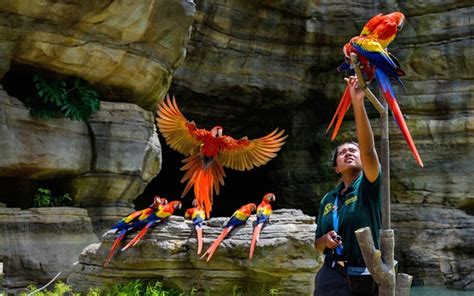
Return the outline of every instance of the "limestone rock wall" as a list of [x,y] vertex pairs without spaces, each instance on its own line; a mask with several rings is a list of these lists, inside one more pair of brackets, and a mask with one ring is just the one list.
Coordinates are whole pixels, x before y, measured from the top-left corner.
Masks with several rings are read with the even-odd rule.
[[[209,262],[200,259],[196,252],[196,234],[192,223],[184,221],[182,217],[173,216],[165,225],[158,225],[152,230],[134,247],[124,252],[119,252],[110,264],[109,268],[103,268],[102,265],[115,236],[109,233],[100,244],[91,244],[81,253],[80,260],[67,282],[80,291],[86,291],[92,286],[99,286],[131,280],[136,278],[161,280],[166,286],[177,287],[189,292],[194,287],[199,295],[207,293],[213,295],[232,295],[235,291],[242,292],[246,295],[267,295],[270,289],[278,289],[280,294],[307,295],[311,293],[316,269],[321,265],[321,257],[317,256],[313,248],[315,226],[313,217],[304,215],[300,210],[274,210],[271,223],[263,229],[252,261],[247,260],[252,233],[252,222],[255,218],[251,217],[246,225],[233,230],[228,238],[224,240],[220,247]],[[229,218],[212,218],[203,225],[204,251],[222,231],[222,227]]]
[[40,208],[25,210],[21,210],[17,208],[0,208],[0,228],[2,232],[0,239],[0,257],[3,264],[4,275],[2,284],[3,288],[10,292],[15,292],[17,288],[23,288],[30,284],[45,283],[50,281],[58,272],[62,272],[59,278],[64,281],[69,273],[73,268],[73,264],[78,261],[79,254],[88,244],[99,241],[97,236],[93,234],[93,228],[86,210],[75,208],[59,207],[57,208]]
[[101,88],[109,100],[132,102],[150,110],[154,109],[157,101],[165,95],[171,82],[174,70],[183,60],[195,9],[193,1],[155,0],[135,1],[70,1],[66,2],[50,1],[35,2],[25,1],[3,1],[0,5],[0,78],[8,71],[11,62],[25,64],[63,74],[81,77]]
[[1,146],[5,156],[0,159],[0,182],[2,186],[1,201],[10,206],[18,206],[27,207],[32,206],[31,200],[36,189],[42,184],[46,184],[70,194],[74,199],[74,203],[79,206],[129,205],[144,190],[147,183],[159,173],[161,162],[161,148],[156,131],[153,114],[133,104],[102,102],[101,109],[91,116],[88,123],[66,119],[57,119],[43,120],[31,117],[27,108],[18,100],[7,95],[4,91],[0,91],[0,130]]

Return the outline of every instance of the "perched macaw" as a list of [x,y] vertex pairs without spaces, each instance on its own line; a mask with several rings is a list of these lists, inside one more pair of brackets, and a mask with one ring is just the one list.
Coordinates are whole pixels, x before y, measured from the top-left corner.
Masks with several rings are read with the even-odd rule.
[[158,207],[158,209],[149,215],[142,223],[144,226],[142,230],[124,247],[120,251],[124,251],[131,247],[135,246],[140,240],[147,232],[151,226],[158,222],[163,222],[167,220],[173,214],[176,209],[180,209],[182,205],[180,201],[172,201],[162,206]]
[[198,245],[197,252],[198,256],[201,252],[203,244],[202,235],[202,223],[205,219],[205,212],[203,208],[198,205],[197,200],[193,200],[193,206],[195,207],[188,209],[185,213],[185,218],[187,219],[191,219],[196,230],[197,236]]
[[197,128],[195,122],[189,122],[181,113],[173,96],[173,101],[168,97],[158,106],[157,125],[169,146],[188,157],[183,160],[184,165],[180,170],[187,171],[180,182],[187,182],[182,194],[183,198],[194,185],[194,194],[199,206],[204,209],[209,219],[212,207],[214,190],[218,196],[220,185],[224,185],[225,174],[223,166],[240,171],[250,170],[255,167],[262,166],[275,157],[282,146],[287,136],[283,136],[284,130],[278,131],[278,129],[261,138],[250,140],[246,137],[237,140],[229,136],[223,135],[223,128],[217,125],[210,131]]
[[201,257],[201,259],[207,255],[208,255],[206,261],[208,262],[212,257],[214,253],[217,249],[225,237],[236,227],[245,224],[248,219],[252,213],[256,210],[256,206],[253,202],[243,206],[236,210],[226,224],[224,229],[221,233],[212,244]]
[[[350,68],[351,58],[351,53],[355,53],[358,57],[361,71],[367,84],[371,83],[375,77],[375,69],[363,55],[359,54],[351,44],[352,43],[348,43],[343,46],[343,51],[345,58],[345,62],[338,67],[338,71],[348,71],[352,75],[354,74],[352,69]],[[335,139],[342,124],[343,119],[349,108],[351,104],[351,99],[348,86],[346,86],[345,89],[335,113],[331,121],[326,130],[326,134],[330,130],[333,124],[335,123],[333,131],[331,135],[331,142]],[[390,58],[397,66],[396,70],[395,68],[397,78],[405,75],[405,73],[400,67],[398,60],[394,56],[387,52]]]
[[370,64],[375,70],[375,77],[380,88],[395,119],[414,157],[420,166],[423,167],[423,163],[414,143],[398,104],[390,82],[390,78],[395,78],[403,87],[403,84],[398,76],[400,68],[396,61],[391,58],[389,54],[381,44],[375,40],[363,36],[359,36],[351,39],[350,43],[360,56],[366,57]]
[[[386,15],[380,14],[373,17],[364,26],[360,35],[370,39],[378,41],[383,48],[386,48],[394,39],[398,31],[402,29],[406,17],[400,12],[394,12]],[[355,53],[358,55],[361,71],[367,83],[370,83],[373,79],[375,75],[373,66],[369,64],[367,58],[357,52],[350,42],[344,45],[343,50],[345,62],[338,67],[338,71],[350,70],[351,59],[350,54]],[[346,86],[342,97],[335,113],[326,131],[327,134],[337,117],[337,120],[331,136],[331,141],[334,140],[340,128],[343,119],[350,106],[351,102],[349,88]],[[396,78],[401,83],[397,76],[402,76],[406,74],[400,68],[397,60],[389,53],[387,53],[394,62],[398,65]]]
[[129,231],[134,230],[139,228],[143,225],[143,221],[147,219],[156,209],[161,206],[163,202],[166,202],[166,199],[155,196],[151,205],[143,210],[136,211],[128,215],[124,218],[111,227],[111,230],[118,234],[115,239],[109,252],[104,262],[104,267],[108,266],[122,240]]
[[405,19],[404,13],[399,12],[394,12],[386,15],[379,14],[371,18],[366,24],[363,28],[360,36],[365,36],[373,40],[377,40],[385,50],[388,46],[394,39],[398,31],[402,29]]
[[249,259],[252,260],[255,246],[257,241],[259,240],[259,236],[262,229],[269,221],[270,216],[272,212],[272,207],[270,203],[271,202],[275,201],[276,197],[273,193],[267,193],[263,198],[261,203],[258,206],[256,212],[256,220],[252,238],[249,255]]

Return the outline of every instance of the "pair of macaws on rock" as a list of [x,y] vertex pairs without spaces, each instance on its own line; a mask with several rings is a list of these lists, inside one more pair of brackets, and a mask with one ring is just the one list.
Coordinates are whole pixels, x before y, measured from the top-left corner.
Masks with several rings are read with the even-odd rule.
[[[166,198],[160,198],[159,196],[155,196],[151,205],[143,210],[136,211],[128,215],[112,226],[111,230],[118,234],[117,235],[107,256],[104,262],[104,267],[107,267],[115,254],[122,240],[123,240],[127,233],[138,230],[141,231],[120,250],[124,251],[131,247],[135,246],[151,227],[157,223],[164,222],[173,214],[175,209],[180,209],[182,205],[180,201],[174,201],[168,202]],[[109,230],[106,234],[110,232]]]
[[260,233],[264,226],[269,223],[269,219],[272,212],[272,207],[270,203],[276,200],[275,194],[271,193],[267,193],[263,198],[261,203],[257,207],[254,203],[250,203],[241,207],[235,211],[225,225],[224,229],[221,233],[201,257],[201,259],[207,255],[207,262],[211,259],[223,240],[228,236],[233,229],[246,223],[252,213],[256,211],[256,218],[249,253],[249,259],[252,260],[256,244],[259,239]]
[[[366,23],[360,35],[352,38],[343,48],[345,59],[345,63],[337,69],[348,70],[351,63],[351,53],[356,54],[360,63],[362,73],[367,81],[370,82],[375,78],[382,93],[412,153],[418,164],[423,168],[423,163],[411,136],[402,113],[396,99],[390,80],[390,78],[397,80],[403,87],[403,84],[399,77],[405,75],[398,62],[387,50],[388,45],[393,41],[397,33],[402,27],[406,17],[400,12],[394,12],[386,15],[380,14],[373,17]],[[335,113],[326,131],[327,133],[335,123],[331,139],[334,140],[342,123],[343,118],[350,106],[351,101],[349,89],[347,85],[345,90]]]

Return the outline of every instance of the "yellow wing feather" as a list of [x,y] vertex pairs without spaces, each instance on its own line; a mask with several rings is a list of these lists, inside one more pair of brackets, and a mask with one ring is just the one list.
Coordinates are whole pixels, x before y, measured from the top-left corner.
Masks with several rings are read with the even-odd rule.
[[280,150],[287,136],[288,135],[283,136],[284,130],[278,131],[278,128],[265,136],[257,139],[251,140],[244,138],[236,140],[231,137],[227,136],[224,137],[224,141],[225,145],[222,149],[218,156],[218,160],[223,166],[240,171],[251,170],[252,168],[261,166],[265,164],[277,155],[276,153]]
[[174,95],[172,102],[168,94],[166,98],[162,103],[158,105],[158,110],[156,120],[158,126],[161,133],[164,137],[168,145],[173,149],[187,156],[191,155],[198,149],[201,142],[199,139],[199,134],[206,132],[205,130],[197,129],[197,128],[194,122],[190,122],[183,116],[178,107]]

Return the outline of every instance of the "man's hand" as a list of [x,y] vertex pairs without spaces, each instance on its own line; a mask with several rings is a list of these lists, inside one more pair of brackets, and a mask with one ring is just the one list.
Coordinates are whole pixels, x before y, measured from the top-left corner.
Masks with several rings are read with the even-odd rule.
[[345,80],[349,88],[352,101],[353,105],[355,103],[363,103],[365,95],[365,94],[364,90],[360,88],[357,77],[355,76],[350,76],[349,78],[345,78]]
[[[326,248],[333,249],[335,248],[343,242],[340,240],[340,236],[333,230],[324,235],[325,239]],[[339,239],[339,240],[337,239],[338,237]]]

